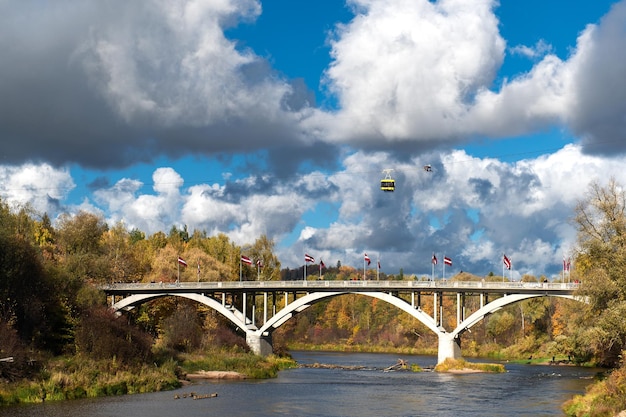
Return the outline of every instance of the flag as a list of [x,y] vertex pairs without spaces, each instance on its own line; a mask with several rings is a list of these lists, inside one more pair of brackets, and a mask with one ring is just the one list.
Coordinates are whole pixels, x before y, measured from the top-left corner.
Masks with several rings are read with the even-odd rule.
[[377,267],[380,271],[381,268],[381,265],[379,260],[377,263]]
[[244,264],[252,265],[252,261],[249,257],[242,255],[241,258],[241,262],[246,263]]
[[432,259],[432,264],[437,265],[438,261],[436,256],[433,252]]
[[263,264],[261,259],[258,259],[256,262],[256,264],[259,268],[263,268]]
[[452,265],[452,261],[451,258],[444,256],[444,264],[447,265],[451,266]]
[[569,258],[566,260],[564,257],[563,259],[563,270],[566,271],[570,271],[571,263]]
[[188,266],[188,265],[185,260],[180,257],[178,257],[178,263],[181,265],[186,266],[184,267]]
[[509,258],[504,254],[503,255],[503,262],[507,270],[510,270],[511,268],[511,262]]
[[305,262],[309,262],[313,263],[315,261],[314,257],[311,256],[305,253]]
[[364,259],[367,263],[367,265],[370,265],[371,264],[371,260],[369,256],[365,253],[364,255]]
[[197,267],[197,274],[200,275],[201,269],[200,270],[200,265],[198,262]]
[[320,269],[325,268],[325,264],[324,264],[323,260],[320,260]]

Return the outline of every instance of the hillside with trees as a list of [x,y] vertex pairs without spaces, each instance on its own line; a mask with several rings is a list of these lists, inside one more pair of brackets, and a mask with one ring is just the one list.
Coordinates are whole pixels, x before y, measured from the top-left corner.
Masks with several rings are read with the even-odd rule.
[[[129,230],[122,224],[108,225],[101,216],[85,212],[63,215],[53,223],[47,215],[33,212],[27,207],[13,209],[0,200],[0,359],[11,357],[13,362],[0,361],[0,385],[41,377],[41,370],[55,357],[83,358],[93,361],[114,361],[127,369],[135,369],[147,364],[159,363],[165,366],[180,354],[200,354],[216,349],[247,351],[244,338],[227,321],[210,309],[188,300],[169,298],[154,300],[119,318],[109,310],[101,285],[116,282],[163,282],[188,281],[232,281],[240,279],[240,261],[242,253],[261,264],[243,265],[241,280],[291,280],[304,278],[305,268],[282,269],[271,239],[261,235],[251,246],[241,248],[223,234],[208,236],[206,232],[173,226],[168,233],[158,232],[148,236],[140,230]],[[570,278],[582,281],[580,295],[588,298],[589,304],[547,297],[528,300],[504,308],[491,315],[462,336],[462,347],[464,356],[490,356],[506,358],[559,357],[578,363],[593,363],[612,368],[620,367],[626,340],[626,201],[622,188],[612,180],[605,188],[593,183],[587,199],[577,205],[572,221],[579,233],[574,259],[576,267]],[[435,353],[438,339],[420,322],[382,301],[359,295],[346,295],[317,303],[290,320],[274,334],[276,351],[294,348],[395,351]],[[339,263],[320,269],[320,265],[311,265],[306,269],[307,279],[342,280],[362,279],[364,271]],[[449,330],[456,326],[455,299],[444,297],[444,319]],[[425,277],[379,274],[369,270],[366,279],[404,280],[429,279]],[[493,273],[483,278],[465,272],[450,278],[461,281],[506,279]],[[432,297],[424,296],[420,307],[432,316]],[[478,308],[478,297],[468,297],[465,304],[470,313]],[[522,281],[544,281],[546,277],[523,276]],[[186,260],[188,267],[179,267],[178,257]]]

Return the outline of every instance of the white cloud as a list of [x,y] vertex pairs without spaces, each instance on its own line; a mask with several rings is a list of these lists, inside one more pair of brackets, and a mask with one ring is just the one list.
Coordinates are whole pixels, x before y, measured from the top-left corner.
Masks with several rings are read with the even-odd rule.
[[337,117],[342,124],[333,126],[332,138],[343,140],[363,137],[367,140],[384,138],[390,141],[415,138],[422,141],[453,137],[464,131],[462,120],[476,93],[482,89],[489,87],[504,57],[505,43],[498,31],[498,22],[492,10],[496,2],[483,0],[463,1],[456,0],[432,2],[424,0],[381,1],[353,0],[354,4],[359,13],[352,22],[338,29],[337,39],[332,42],[332,55],[334,59],[326,73],[328,86],[338,95],[341,107]]
[[613,6],[608,14],[602,18],[598,25],[588,25],[578,38],[576,51],[568,63],[571,68],[572,78],[571,91],[573,98],[566,114],[568,124],[576,134],[584,138],[585,147],[588,152],[611,155],[617,152],[623,153],[625,144],[624,137],[626,130],[626,84],[623,79],[626,72],[626,56],[623,52],[626,48],[626,37],[623,30],[626,25],[626,1],[621,1]]
[[540,39],[535,45],[531,47],[524,45],[517,45],[510,48],[511,53],[515,55],[520,55],[524,56],[528,58],[535,59],[543,56],[549,53],[553,53],[553,47],[544,40]]
[[[234,153],[265,149],[277,163],[264,175],[234,179],[225,174],[221,183],[186,186],[183,177],[173,168],[154,169],[152,190],[143,191],[144,183],[127,178],[93,194],[71,209],[104,210],[108,218],[151,233],[177,225],[225,233],[238,244],[250,243],[262,233],[278,240],[302,230],[294,245],[280,248],[283,259],[301,263],[303,249],[359,263],[363,251],[382,254],[390,271],[409,266],[429,272],[431,251],[447,251],[464,270],[491,270],[503,250],[511,254],[519,271],[540,271],[551,266],[574,241],[575,233],[567,220],[590,180],[614,177],[626,185],[622,156],[626,126],[625,42],[626,2],[617,3],[599,23],[583,29],[569,58],[555,57],[546,43],[510,49],[538,60],[530,72],[493,86],[506,49],[494,11],[496,0],[350,0],[356,17],[338,28],[331,43],[333,60],[325,73],[327,85],[337,96],[338,110],[285,110],[283,105],[293,88],[252,50],[240,49],[224,35],[224,29],[242,21],[254,21],[261,12],[259,1],[153,2],[90,3],[70,12],[67,0],[48,5],[50,17],[34,12],[35,20],[26,19],[35,4],[0,5],[0,39],[17,39],[20,49],[0,40],[0,49],[7,62],[0,69],[0,136],[5,138],[7,161],[41,157],[55,161],[76,160],[91,166],[110,167],[164,155]],[[470,156],[462,150],[432,151],[479,136],[497,138],[537,131],[550,125],[572,131],[584,141],[549,154],[512,163]],[[31,203],[39,211],[60,210],[74,184],[70,171],[46,165],[0,166],[0,193],[11,204]],[[339,172],[273,177],[271,170],[314,160],[310,153],[329,146],[310,147],[314,144],[350,144],[338,156]],[[309,225],[302,219],[320,203],[337,208],[336,217],[326,225]],[[384,168],[395,168],[396,193],[381,193],[378,186]],[[432,174],[420,169],[426,162],[434,165]],[[15,86],[33,86],[26,92]]]
[[215,2],[165,2],[129,3],[121,7],[124,18],[100,19],[81,48],[81,53],[74,59],[82,58],[91,80],[121,117],[134,123],[149,119],[166,126],[183,123],[188,125],[202,126],[233,117],[238,118],[263,106],[275,106],[288,89],[287,85],[266,79],[256,84],[247,83],[241,72],[243,67],[259,64],[259,59],[250,51],[237,51],[234,42],[225,37],[223,31],[230,22],[257,18],[262,8],[256,0],[247,0],[242,2],[225,1]]
[[68,169],[64,168],[58,169],[48,164],[38,164],[29,163],[19,166],[0,166],[0,197],[15,207],[29,205],[41,214],[47,213],[53,218],[61,209],[62,200],[66,199],[71,190],[75,188],[75,184]]
[[338,28],[332,44],[332,62],[326,73],[326,83],[339,99],[340,109],[334,113],[316,114],[302,124],[308,128],[316,127],[331,142],[390,149],[405,142],[421,143],[426,150],[442,143],[460,143],[475,136],[502,137],[534,133],[551,126],[564,126],[584,138],[587,152],[611,153],[616,149],[624,151],[623,135],[626,130],[626,84],[622,81],[626,68],[626,38],[623,33],[626,16],[626,1],[616,3],[599,24],[584,27],[572,54],[564,60],[551,53],[552,47],[542,39],[532,47],[516,46],[510,50],[538,60],[530,71],[495,86],[493,81],[504,59],[505,43],[498,30],[498,21],[493,10],[497,2],[481,0],[465,1],[454,0],[431,2],[424,0],[382,1],[352,0],[357,13],[352,21]]
[[[172,168],[159,168],[154,171],[152,191],[142,192],[145,185],[136,180],[122,179],[112,186],[93,193],[95,203],[86,198],[79,206],[65,206],[70,211],[81,209],[105,214],[110,224],[123,220],[128,229],[136,227],[149,234],[161,230],[166,232],[174,225],[207,231],[211,235],[223,232],[239,245],[251,243],[262,234],[274,239],[284,266],[299,266],[305,251],[334,264],[336,259],[359,268],[363,251],[384,258],[385,271],[393,273],[404,267],[405,272],[429,274],[431,252],[453,256],[454,267],[479,274],[499,270],[501,252],[506,252],[514,261],[516,273],[540,274],[558,270],[560,259],[575,245],[576,233],[569,221],[577,201],[584,197],[591,181],[606,182],[612,175],[619,183],[626,184],[625,158],[605,158],[584,154],[580,145],[569,145],[554,153],[508,164],[494,159],[472,157],[461,151],[426,156],[433,167],[433,172],[422,171],[423,160],[397,161],[387,154],[354,153],[343,160],[344,170],[325,177],[320,173],[276,181],[249,176],[239,181],[226,180],[224,184],[195,184],[186,188],[180,174]],[[26,166],[19,170],[2,170],[4,200],[11,204],[43,201],[39,189],[30,188],[32,184],[46,184],[52,189],[61,189],[64,184],[74,184],[68,170],[53,170],[48,166]],[[320,202],[339,208],[333,221],[318,220],[314,226],[305,222],[302,217]],[[396,190],[393,194],[379,191],[382,166],[395,166]],[[283,239],[292,239],[299,228],[301,233],[295,242],[283,246]],[[66,204],[67,195],[59,195],[58,205]]]

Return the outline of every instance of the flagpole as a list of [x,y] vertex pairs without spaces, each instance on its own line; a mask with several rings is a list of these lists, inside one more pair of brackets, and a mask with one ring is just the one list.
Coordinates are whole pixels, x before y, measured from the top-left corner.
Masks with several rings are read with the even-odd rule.
[[442,275],[442,279],[445,280],[445,270],[446,260],[446,256],[444,252],[443,262]]
[[319,272],[319,278],[321,281],[321,277],[322,265],[323,261],[320,257]]
[[363,278],[364,282],[366,280],[365,269],[366,266],[365,265],[366,261],[365,263],[365,257],[363,257]]
[[379,280],[379,276],[380,264],[380,259],[378,254],[377,259],[377,281]]
[[180,281],[180,263],[177,258],[177,279],[176,283],[178,284]]
[[242,262],[241,253],[240,256],[240,281],[242,281]]
[[434,261],[435,255],[433,252],[433,257],[431,259],[431,281],[434,281],[434,269],[435,265]]

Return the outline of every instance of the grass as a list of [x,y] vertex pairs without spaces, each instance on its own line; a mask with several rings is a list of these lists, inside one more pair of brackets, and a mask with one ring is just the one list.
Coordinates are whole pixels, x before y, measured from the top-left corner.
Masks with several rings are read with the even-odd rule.
[[617,415],[621,410],[626,410],[626,364],[621,367],[612,371],[606,378],[591,385],[587,388],[587,392],[583,395],[577,395],[572,399],[566,402],[562,408],[566,415],[576,417],[609,417]]
[[98,361],[78,356],[59,358],[50,361],[36,380],[13,383],[0,383],[0,406],[4,405],[24,403],[37,403],[82,398],[120,395],[162,391],[181,387],[182,374],[204,370],[235,371],[245,374],[247,378],[259,379],[276,377],[279,370],[297,366],[293,359],[271,356],[266,358],[241,351],[222,352],[216,351],[207,354],[181,355],[180,360],[168,359],[159,364],[145,364],[132,366],[121,364],[114,359]]
[[180,365],[184,373],[194,373],[200,371],[234,371],[244,374],[247,378],[256,379],[275,378],[280,370],[296,367],[296,362],[290,358],[279,357],[274,355],[263,357],[249,353],[241,352],[223,352],[219,354],[209,355],[187,354],[181,356]]
[[476,363],[468,362],[462,359],[455,359],[447,358],[444,362],[437,365],[434,369],[437,372],[473,371],[493,373],[501,373],[505,372],[505,368],[503,364]]

